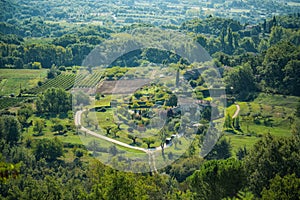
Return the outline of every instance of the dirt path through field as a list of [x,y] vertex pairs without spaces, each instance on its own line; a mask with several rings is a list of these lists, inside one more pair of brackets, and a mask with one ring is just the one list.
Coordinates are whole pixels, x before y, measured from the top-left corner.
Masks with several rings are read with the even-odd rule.
[[[158,147],[153,150],[143,148],[139,147],[132,146],[128,144],[124,143],[114,139],[101,135],[86,128],[81,125],[81,116],[84,111],[77,111],[75,115],[75,126],[79,126],[81,127],[80,130],[83,131],[88,134],[93,136],[107,141],[124,147],[137,150],[142,151],[148,154],[149,158],[149,164],[152,171],[157,172],[155,160],[154,152],[157,151],[161,150],[161,147]],[[165,149],[166,148],[169,146],[165,145]]]
[[236,108],[236,110],[233,116],[232,117],[232,118],[236,118],[238,115],[240,111],[240,106],[237,104],[235,104]]

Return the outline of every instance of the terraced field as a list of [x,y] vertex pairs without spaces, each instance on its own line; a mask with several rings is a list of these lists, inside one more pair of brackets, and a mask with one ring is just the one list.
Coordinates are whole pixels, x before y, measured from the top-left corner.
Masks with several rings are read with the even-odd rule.
[[53,79],[51,79],[44,83],[42,86],[31,89],[28,93],[33,94],[37,94],[42,92],[49,88],[53,87],[58,88],[62,88],[66,90],[68,90],[72,88],[74,84],[76,75],[74,74],[62,74]]
[[99,83],[103,76],[103,73],[99,71],[100,72],[95,72],[91,74],[81,74],[77,75],[76,79],[75,84],[74,86],[80,88],[91,88],[96,87],[98,83]]
[[97,92],[101,93],[102,94],[131,94],[135,92],[138,89],[150,83],[150,79],[133,79],[131,80],[127,80],[109,81],[103,81],[97,90]]

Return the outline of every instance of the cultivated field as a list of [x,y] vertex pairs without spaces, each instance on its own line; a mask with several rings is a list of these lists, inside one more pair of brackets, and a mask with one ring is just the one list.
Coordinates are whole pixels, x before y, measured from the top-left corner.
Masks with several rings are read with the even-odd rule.
[[45,80],[47,73],[47,69],[32,70],[30,69],[17,69],[19,70],[11,69],[0,69],[0,96],[7,95],[14,93],[15,95],[19,94],[21,88],[22,90],[27,89],[33,88],[33,87],[37,86],[38,81],[42,81]]

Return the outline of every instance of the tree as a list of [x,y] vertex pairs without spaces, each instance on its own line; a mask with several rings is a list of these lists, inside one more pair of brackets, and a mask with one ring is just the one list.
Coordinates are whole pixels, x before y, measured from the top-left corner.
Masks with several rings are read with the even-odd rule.
[[78,41],[78,36],[74,34],[67,34],[65,35],[64,35],[58,38],[56,38],[53,40],[53,44],[64,47],[66,48],[68,45],[77,43]]
[[228,45],[226,51],[227,49],[228,54],[232,54],[233,50],[234,50],[233,41],[233,36],[232,29],[230,28],[227,29],[227,34],[226,38],[227,38]]
[[262,25],[262,28],[265,34],[266,33],[268,32],[267,29],[267,22],[265,18]]
[[209,160],[218,159],[216,160],[222,159],[226,159],[231,157],[231,148],[230,140],[227,140],[224,136],[222,137],[221,137],[210,152],[209,152],[205,158],[205,159]]
[[87,117],[88,119],[89,112],[90,112],[88,108],[87,111],[86,109],[83,113],[86,119]]
[[45,122],[43,120],[39,119],[37,119],[34,123],[33,131],[37,133],[39,135],[41,135],[43,130],[45,126]]
[[300,139],[299,135],[295,135],[289,138],[283,137],[278,138],[268,134],[255,144],[253,148],[249,153],[244,159],[247,172],[248,181],[250,190],[257,196],[260,196],[261,192],[264,188],[269,188],[271,179],[275,178],[276,174],[280,175],[282,177],[286,175],[295,173],[299,178],[300,174],[300,159],[298,155],[300,154]]
[[96,93],[95,98],[96,100],[100,100],[101,96],[101,94],[100,93]]
[[121,199],[137,199],[139,198],[137,192],[139,192],[139,189],[137,189],[138,185],[142,184],[139,180],[134,177],[131,173],[117,172],[111,173],[111,172],[105,174],[105,178],[109,181],[106,181],[105,185],[107,185],[103,188],[99,188],[104,192],[97,191],[101,193],[100,194],[96,194],[94,198],[95,199],[99,198],[99,195],[103,194],[103,199],[116,199],[114,200]]
[[176,95],[172,94],[171,94],[169,98],[166,102],[166,106],[170,106],[173,107],[177,106],[178,99]]
[[134,94],[134,96],[136,99],[140,99],[143,95],[144,94],[140,91],[136,91]]
[[98,130],[99,124],[98,120],[93,120],[92,123],[92,125],[94,125],[95,130]]
[[273,200],[292,199],[299,199],[300,195],[300,178],[295,175],[296,174],[290,174],[292,175],[287,175],[283,177],[281,177],[278,175],[274,176],[276,177],[270,181],[270,186],[268,189],[264,188],[261,194],[263,200]]
[[166,141],[166,132],[167,134],[166,129],[164,126],[159,133],[160,145],[162,151],[162,155],[165,160],[164,148]]
[[18,142],[20,138],[21,134],[21,126],[19,122],[16,117],[10,116],[1,116],[0,119],[0,138],[3,139],[8,143],[14,144]]
[[89,65],[87,68],[87,70],[91,75],[93,71],[93,67]]
[[223,160],[219,161],[215,160],[205,162],[200,168],[200,169],[194,172],[192,176],[189,177],[187,181],[192,192],[195,192],[195,199],[214,200],[222,199],[226,197],[231,197],[235,196],[240,189],[242,189],[245,184],[245,174],[244,167],[241,161],[231,158],[232,159]]
[[84,118],[84,122],[89,128],[91,123],[92,122],[90,118]]
[[87,56],[94,48],[94,46],[92,45],[87,44],[83,43],[76,43],[68,46],[68,49],[72,52],[73,56],[71,57],[72,59],[72,64],[75,65],[81,65],[83,60],[84,60],[85,56]]
[[253,71],[250,65],[248,64],[243,65],[243,66],[232,69],[229,70],[225,75],[224,81],[225,81],[227,91],[236,95],[237,98],[243,99],[247,99],[247,98],[251,92],[255,92],[257,89],[255,82]]
[[61,88],[48,88],[44,93],[44,94],[39,95],[39,96],[36,103],[37,111],[40,114],[64,114],[68,112],[68,111],[72,109],[71,95]]
[[47,77],[48,79],[52,79],[56,77],[57,75],[61,74],[61,71],[56,67],[58,66],[52,65],[50,69],[49,69],[47,73]]
[[41,63],[39,62],[34,62],[31,64],[31,68],[34,69],[41,69],[42,67]]
[[[288,42],[281,42],[272,46],[268,49],[264,58],[263,65],[260,67],[258,67],[258,71],[262,80],[264,86],[263,90],[271,90],[271,91],[283,94],[297,94],[296,88],[299,83],[297,78],[299,74],[299,70],[297,67],[298,64],[299,48],[292,44]],[[292,84],[287,86],[287,83]],[[294,79],[295,83],[292,82]]]
[[147,148],[149,149],[151,144],[154,144],[155,142],[156,141],[152,138],[145,138],[144,137],[143,142],[147,144]]
[[134,145],[135,143],[136,145],[136,142],[137,136],[129,134],[128,133],[128,138],[132,140]]
[[38,161],[39,160],[42,158],[43,158],[50,162],[54,161],[59,157],[63,155],[63,145],[61,141],[56,138],[52,139],[48,139],[44,138],[44,139],[37,140],[34,149],[34,153]]
[[226,47],[225,37],[226,35],[226,30],[224,27],[221,31],[219,38],[220,36],[221,50],[221,51],[225,51]]
[[89,142],[87,146],[88,148],[88,149],[93,151],[93,155],[95,155],[99,147],[99,142],[95,140],[93,140]]
[[204,107],[204,109],[201,114],[202,114],[202,118],[207,121],[210,121],[212,116],[212,110],[211,106],[206,106],[208,107]]
[[111,130],[111,132],[114,136],[116,139],[117,136],[117,132],[118,134],[119,130],[117,127],[113,127]]
[[65,130],[65,126],[61,124],[56,124],[52,126],[52,131],[54,132],[58,132],[58,134],[60,134]]
[[176,79],[175,84],[177,89],[179,86],[179,78],[180,72],[179,74],[179,69],[177,69],[176,72]]
[[294,136],[300,136],[300,120],[298,117],[293,123],[291,127],[291,131]]
[[224,128],[228,130],[228,129],[232,129],[232,117],[228,114],[227,113],[224,124]]
[[25,46],[24,51],[24,57],[23,62],[25,63],[40,62],[42,66],[46,68],[50,68],[54,65],[61,66],[63,65],[72,59],[72,53],[69,49],[65,49],[64,47],[52,45],[53,44],[30,44]]
[[26,127],[27,127],[27,120],[28,120],[31,115],[32,117],[33,112],[32,107],[28,106],[29,107],[22,107],[22,108],[18,110],[17,114],[19,122],[21,123],[23,128]]
[[79,134],[79,130],[83,127],[80,125],[76,125],[76,134]]
[[114,156],[116,156],[118,152],[118,151],[115,145],[113,145],[109,147],[108,152]]
[[199,170],[204,161],[204,159],[196,155],[196,156],[187,157],[183,157],[177,160],[171,165],[166,168],[166,173],[175,178],[178,182],[182,183],[183,182],[197,170]]
[[78,158],[80,158],[84,155],[84,151],[81,149],[77,149],[74,151],[74,155]]
[[177,149],[177,145],[179,142],[179,140],[177,136],[176,136],[172,139],[173,145],[174,143],[174,148]]
[[300,100],[297,105],[296,112],[295,113],[296,117],[300,118]]
[[282,40],[283,39],[287,39],[283,37],[286,37],[285,30],[284,28],[279,26],[276,26],[272,28],[272,30],[270,34],[269,41],[269,45],[271,46],[276,44]]
[[74,95],[73,93],[74,105],[79,106],[85,106],[90,104],[90,100],[88,95],[87,94],[82,92],[83,91],[78,91],[80,92],[76,92]]
[[110,131],[114,128],[110,126],[105,126],[104,128],[106,131],[106,135],[110,135]]
[[238,159],[238,160],[242,160],[248,153],[247,148],[245,146],[242,148],[240,147],[237,152],[236,155]]
[[300,67],[300,61],[298,60],[290,60],[285,66],[283,70],[284,73],[285,71],[285,76],[283,80],[283,84],[285,84],[287,89],[289,92],[290,93],[297,96],[300,96],[300,90],[299,92],[300,84],[300,78],[299,80],[300,74],[300,70],[299,65]]
[[241,42],[240,43],[240,47],[242,48],[247,52],[257,52],[257,51],[255,47],[255,45],[252,38],[243,38]]
[[237,116],[233,119],[233,125],[234,129],[239,130],[240,130],[241,126],[240,128],[240,124],[239,115]]

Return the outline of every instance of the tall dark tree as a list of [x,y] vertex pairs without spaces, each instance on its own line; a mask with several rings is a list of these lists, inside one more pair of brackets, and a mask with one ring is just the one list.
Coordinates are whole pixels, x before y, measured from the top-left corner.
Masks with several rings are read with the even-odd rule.
[[292,175],[287,175],[283,177],[278,176],[277,174],[276,177],[270,181],[270,187],[266,188],[262,191],[262,199],[268,200],[269,199],[275,200],[290,199],[299,199],[300,195],[300,178],[295,175],[296,174],[290,174]]
[[166,106],[170,106],[173,107],[177,106],[178,99],[176,95],[172,94],[172,96],[171,94],[168,100],[167,98],[166,105]]
[[232,129],[232,118],[228,113],[225,118],[224,127],[224,128],[228,130],[228,129]]
[[250,65],[246,64],[242,66],[237,68],[231,69],[225,74],[225,82],[228,93],[234,93],[237,98],[242,99],[247,99],[250,93],[253,92],[257,91],[257,86],[254,77],[253,71]]
[[45,127],[45,121],[41,119],[37,119],[37,121],[36,119],[33,125],[33,131],[35,132],[39,135],[41,135],[43,130]]
[[300,155],[300,138],[298,134],[289,138],[277,138],[268,134],[255,144],[253,148],[245,158],[245,165],[247,170],[247,174],[249,186],[250,190],[259,197],[264,187],[268,188],[270,183],[269,181],[274,178],[277,174],[283,177],[288,174],[292,174],[295,173],[299,178],[300,174],[300,159],[298,155]]
[[21,126],[19,122],[16,117],[12,116],[1,116],[0,119],[0,138],[5,140],[8,143],[14,144],[18,142],[20,138],[21,134]]
[[289,92],[290,93],[297,96],[300,96],[300,89],[299,91],[300,85],[300,65],[300,61],[298,60],[291,60],[285,66],[283,70],[285,74],[285,76],[283,80],[283,83]]
[[41,139],[36,141],[36,144],[34,148],[34,153],[38,161],[39,160],[42,158],[43,158],[50,162],[54,161],[59,157],[63,155],[63,145],[61,141],[59,139],[55,138],[53,139]]
[[214,200],[222,199],[226,197],[231,197],[235,196],[240,189],[242,189],[245,184],[245,173],[244,168],[242,162],[231,158],[231,159],[219,161],[215,160],[209,161],[204,163],[200,168],[200,170],[195,171],[193,175],[188,178],[187,181],[189,184],[190,188],[195,194],[195,199]]
[[[266,53],[262,66],[258,67],[258,71],[262,80],[264,86],[264,90],[268,90],[272,91],[276,93],[287,94],[297,94],[294,87],[297,87],[299,80],[295,77],[300,73],[297,67],[299,63],[297,60],[299,56],[299,48],[290,43],[286,42],[281,42],[269,48]],[[291,83],[293,85],[287,85]]]
[[176,79],[175,84],[177,89],[179,86],[179,69],[177,69],[176,72]]
[[223,28],[220,34],[221,49],[219,50],[224,51],[225,51],[226,47],[225,36],[226,38],[226,30],[227,29]]
[[160,146],[162,151],[162,155],[165,160],[165,156],[164,151],[166,140],[167,134],[167,130],[164,126],[164,128],[162,128],[159,134],[160,144]]
[[24,107],[18,110],[17,115],[18,119],[21,124],[23,128],[27,127],[27,120],[28,120],[31,115],[32,117],[33,111],[32,107],[28,106],[29,107]]
[[205,159],[209,160],[218,159],[226,159],[231,157],[231,146],[230,141],[223,137],[222,136],[214,146],[212,150],[209,152],[205,158]]
[[296,112],[295,113],[296,117],[300,118],[300,100],[297,105]]
[[61,88],[50,88],[46,90],[44,94],[39,95],[39,96],[36,103],[37,112],[40,114],[65,114],[70,110],[72,109],[71,96],[71,95]]
[[233,126],[236,130],[240,130],[241,129],[240,124],[240,122],[239,115],[237,116],[233,119]]
[[227,39],[228,45],[226,49],[228,50],[226,50],[228,54],[232,54],[232,53],[234,49],[233,35],[232,30],[231,28],[228,28],[227,33],[227,37],[226,35]]

